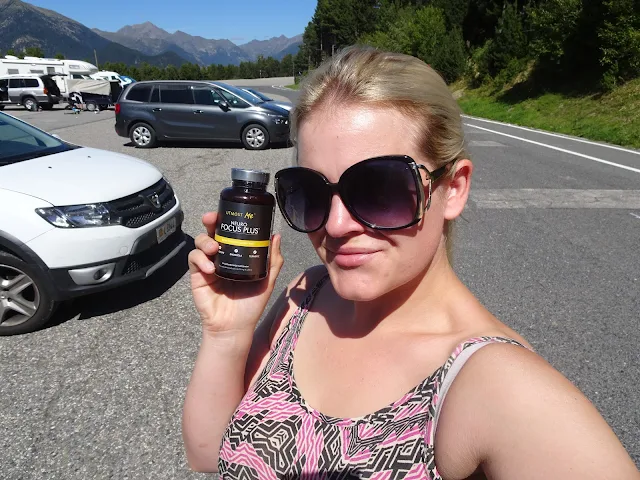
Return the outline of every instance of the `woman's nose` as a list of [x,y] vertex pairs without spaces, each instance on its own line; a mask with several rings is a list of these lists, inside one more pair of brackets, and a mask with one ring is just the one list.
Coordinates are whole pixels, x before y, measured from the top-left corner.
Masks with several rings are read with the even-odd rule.
[[354,218],[344,204],[339,195],[334,194],[331,201],[331,205],[329,215],[325,227],[327,234],[332,237],[339,238],[350,234],[363,232],[366,228]]

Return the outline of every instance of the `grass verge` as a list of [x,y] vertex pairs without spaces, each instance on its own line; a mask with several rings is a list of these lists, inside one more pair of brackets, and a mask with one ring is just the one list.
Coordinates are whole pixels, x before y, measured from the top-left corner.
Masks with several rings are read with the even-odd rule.
[[583,96],[548,93],[533,96],[521,95],[514,89],[498,92],[488,86],[472,89],[460,83],[452,85],[452,90],[462,94],[458,101],[465,114],[554,132],[566,134],[628,147],[640,148],[640,79],[635,79],[607,94],[595,94]]
[[300,87],[300,85],[298,84],[291,84],[293,85],[288,85],[284,87],[294,90],[298,90]]

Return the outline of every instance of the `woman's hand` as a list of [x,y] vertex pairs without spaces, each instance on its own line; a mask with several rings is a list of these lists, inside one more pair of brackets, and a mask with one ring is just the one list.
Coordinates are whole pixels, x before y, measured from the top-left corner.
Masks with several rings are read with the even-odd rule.
[[200,315],[205,333],[213,335],[243,333],[252,334],[274,289],[275,283],[284,261],[280,251],[281,236],[277,235],[272,236],[269,273],[264,280],[252,282],[241,282],[222,279],[214,273],[214,264],[212,260],[218,252],[219,246],[214,238],[218,213],[211,212],[203,215],[203,223],[208,233],[198,235],[195,240],[196,249],[192,250],[188,256],[192,292],[195,305]]

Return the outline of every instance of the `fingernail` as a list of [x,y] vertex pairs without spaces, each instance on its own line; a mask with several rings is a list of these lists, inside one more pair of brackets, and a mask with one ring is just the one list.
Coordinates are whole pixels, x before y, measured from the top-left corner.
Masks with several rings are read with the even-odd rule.
[[210,261],[207,265],[207,269],[209,272],[213,272],[215,268],[214,263]]

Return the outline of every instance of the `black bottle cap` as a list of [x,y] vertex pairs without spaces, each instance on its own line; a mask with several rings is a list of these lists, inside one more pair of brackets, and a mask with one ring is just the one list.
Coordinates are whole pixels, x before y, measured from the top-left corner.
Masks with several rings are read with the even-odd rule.
[[270,174],[264,171],[247,169],[236,168],[232,168],[231,178],[234,180],[257,183],[267,185],[269,181]]

